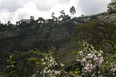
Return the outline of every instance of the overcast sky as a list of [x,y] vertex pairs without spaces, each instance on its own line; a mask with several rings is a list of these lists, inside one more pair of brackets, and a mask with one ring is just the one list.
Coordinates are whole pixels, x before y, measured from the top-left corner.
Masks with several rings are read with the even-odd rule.
[[6,23],[8,21],[12,21],[10,22],[15,23],[15,21],[17,21],[21,19],[27,19],[31,17],[29,16],[34,16],[36,20],[38,17],[42,17],[46,19],[51,17],[51,13],[54,12],[55,12],[55,15],[58,16],[60,11],[63,10],[68,14],[70,15],[69,10],[71,6],[74,6],[76,10],[76,12],[75,16],[79,16],[83,14],[86,15],[94,14],[102,12],[105,12],[107,9],[107,4],[111,1],[109,0],[0,0],[0,20],[2,23]]

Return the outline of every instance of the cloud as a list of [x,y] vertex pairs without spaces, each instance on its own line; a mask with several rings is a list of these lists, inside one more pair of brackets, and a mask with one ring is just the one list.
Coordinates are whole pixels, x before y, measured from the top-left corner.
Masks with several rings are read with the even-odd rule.
[[105,12],[107,9],[107,4],[111,1],[109,0],[78,0],[78,5],[77,6],[79,10],[83,12],[83,14],[94,14],[102,12]]
[[1,0],[0,3],[0,10],[7,9],[11,12],[13,12],[18,8],[22,7],[22,5],[27,1],[19,0]]
[[[57,1],[59,0],[54,1],[56,0],[52,0],[55,2],[48,2],[48,0],[45,4],[47,5],[43,6],[42,4],[44,3],[41,3],[41,6],[38,4],[37,4],[36,0],[35,1],[31,1],[26,3],[27,4],[24,4],[22,8],[17,9],[15,12],[15,14],[12,20],[11,20],[14,24],[16,20],[17,21],[21,19],[29,18],[30,16],[34,16],[36,20],[38,17],[42,17],[46,19],[47,19],[51,17],[51,13],[54,12],[55,12],[55,15],[58,16],[61,14],[59,13],[61,10],[65,10],[67,13],[67,15],[70,7],[70,4],[67,2],[63,4],[64,3]],[[47,9],[44,10],[43,8],[39,9],[38,10],[38,6],[46,8],[47,7],[49,6],[51,8],[49,10]],[[47,4],[47,3],[51,4],[51,6]],[[69,7],[67,10],[67,5]],[[54,4],[55,3],[57,4]]]
[[39,10],[45,10],[43,11],[47,10],[47,11],[51,9],[49,8],[51,8],[55,5],[60,3],[60,0],[49,0],[51,1],[47,0],[41,0],[43,1],[39,0],[33,0],[34,3],[36,3]]
[[32,15],[37,19],[38,17],[49,18],[51,17],[51,13],[54,12],[55,12],[55,15],[58,16],[60,15],[59,11],[63,10],[67,13],[65,14],[70,14],[69,11],[69,10],[71,6],[75,6],[76,12],[75,16],[80,16],[82,14],[93,14],[103,12],[107,10],[107,4],[111,1],[109,0],[0,0],[0,21],[2,21],[4,23],[8,21],[12,21],[10,22],[14,23],[19,20],[21,19],[28,18]]
[[1,11],[0,12],[0,21],[4,22],[2,23],[8,23],[6,22],[12,18],[12,13],[8,12],[10,11],[6,9]]
[[67,0],[67,2],[63,3],[57,4],[52,8],[48,11],[51,13],[54,12],[56,16],[59,16],[60,15],[60,11],[63,10],[64,10],[66,14],[70,15],[70,12],[69,11],[72,6],[74,6],[76,10],[76,12],[75,16],[80,16],[82,14],[78,9],[77,11],[77,6],[76,8],[78,1],[79,0]]
[[14,22],[13,23],[17,20],[17,21],[21,19],[29,19],[30,16],[34,16],[37,20],[37,17],[41,16],[42,18],[44,16],[44,12],[39,11],[36,4],[34,2],[30,1],[31,2],[26,3],[23,7],[16,10],[14,14],[15,14],[12,20],[10,20]]

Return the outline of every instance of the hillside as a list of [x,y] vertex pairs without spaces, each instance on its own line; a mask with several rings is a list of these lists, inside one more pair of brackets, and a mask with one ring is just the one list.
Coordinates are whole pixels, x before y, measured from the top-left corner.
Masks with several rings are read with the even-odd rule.
[[[54,46],[56,48],[56,52],[58,53],[60,49],[61,52],[71,49],[69,47],[69,46],[67,47],[68,44],[69,45],[73,43],[72,36],[73,33],[76,26],[76,24],[71,20],[67,20],[67,22],[63,22],[60,24],[54,24],[54,22],[52,23],[36,24],[36,27],[34,28],[30,28],[30,25],[29,27],[28,24],[18,25],[16,30],[10,30],[0,31],[0,57],[1,61],[0,63],[2,63],[4,58],[9,56],[8,55],[8,54],[13,53],[15,51],[22,52],[26,52],[32,49],[35,50],[35,48],[45,51],[47,51],[49,47]],[[41,25],[44,27],[37,27]],[[46,27],[46,24],[50,24],[48,25]],[[21,28],[24,26],[25,28]],[[27,25],[26,28],[25,25]],[[69,48],[70,49],[66,49],[68,48]],[[31,26],[32,27],[34,25]],[[69,25],[70,24],[72,25]]]
[[54,22],[38,23],[34,23],[34,21],[31,25],[29,24],[25,24],[16,26],[16,29],[12,30],[8,30],[0,31],[0,62],[1,64],[0,69],[1,69],[5,68],[3,67],[2,66],[7,63],[5,61],[7,57],[8,59],[8,55],[16,51],[21,52],[26,52],[33,49],[34,51],[35,49],[36,48],[45,51],[47,51],[49,47],[53,46],[57,49],[55,51],[58,59],[65,64],[70,63],[74,60],[75,60],[75,55],[69,55],[74,51],[76,51],[80,49],[80,45],[78,44],[76,40],[73,39],[74,31],[75,33],[75,28],[81,24],[86,22],[88,20],[99,19],[107,22],[108,21],[116,19],[116,13],[109,14],[105,13],[101,13],[99,14],[88,16],[84,16],[76,18],[63,20],[59,22],[53,21]]

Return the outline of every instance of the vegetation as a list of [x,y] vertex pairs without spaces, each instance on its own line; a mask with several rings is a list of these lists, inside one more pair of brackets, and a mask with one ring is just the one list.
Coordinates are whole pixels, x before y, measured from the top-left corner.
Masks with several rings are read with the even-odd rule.
[[7,71],[6,72],[8,73],[8,77],[28,77],[32,74],[33,74],[35,67],[35,63],[36,62],[27,60],[30,58],[30,54],[28,53],[21,52],[23,53],[19,52],[15,52],[14,54],[10,55],[9,60],[7,60],[8,64],[7,67]]
[[[52,45],[56,47],[56,51],[58,54],[58,52],[61,47],[61,46],[65,46],[67,42],[73,39],[69,37],[73,35],[72,34],[76,25],[72,19],[70,19],[70,16],[66,15],[60,15],[57,19],[57,21],[53,19],[48,19],[46,20],[41,17],[40,17],[36,20],[31,20],[31,22],[29,23],[22,23],[18,25],[14,25],[9,22],[9,24],[0,24],[1,28],[2,27],[0,31],[0,62],[1,68],[0,66],[0,71],[4,71],[6,69],[4,68],[6,65],[6,61],[8,58],[9,54],[13,54],[15,51],[20,52],[26,52],[32,49],[35,50],[35,48],[39,49],[43,51],[47,51],[49,47],[53,46]],[[60,18],[61,17],[63,18]],[[63,20],[60,20],[61,19]],[[13,27],[10,27],[11,26]]]
[[[9,20],[7,24],[0,24],[0,72],[6,72],[7,76],[8,77],[115,77],[116,75],[116,21],[115,17],[116,19],[116,13],[113,12],[109,14],[104,13],[90,16],[83,16],[76,18],[77,17],[72,18],[68,15],[65,14],[64,10],[61,10],[60,13],[61,15],[59,17],[55,17],[54,11],[51,15],[52,19],[47,19],[47,20],[41,17],[40,17],[36,20],[34,20],[32,15],[30,22],[17,23],[17,25],[13,25]],[[76,12],[74,6],[72,6],[69,11],[73,16]]]
[[7,31],[12,30],[16,30],[16,25],[14,25],[10,23],[6,24],[0,24],[0,31]]
[[73,5],[70,9],[70,13],[74,15],[76,12],[75,7]]
[[[57,57],[56,58],[54,53],[54,48],[52,47],[53,48],[48,51],[48,52],[42,52],[42,51],[38,51],[38,50],[34,51],[32,50],[31,52],[36,56],[32,56],[33,57],[27,58],[29,61],[34,61],[34,63],[36,64],[36,67],[35,70],[37,71],[33,72],[33,75],[32,72],[31,73],[29,73],[29,71],[28,71],[28,73],[27,73],[27,71],[24,71],[27,68],[27,70],[29,70],[29,68],[31,68],[32,67],[32,64],[27,63],[27,64],[25,65],[25,68],[23,68],[24,70],[17,71],[18,69],[17,69],[18,67],[17,66],[19,65],[19,67],[21,69],[23,65],[24,66],[24,64],[21,64],[22,66],[19,65],[20,60],[14,60],[14,61],[11,61],[12,58],[12,56],[10,56],[10,60],[7,61],[10,62],[10,65],[7,66],[8,68],[12,68],[9,72],[11,77],[14,77],[14,74],[15,74],[15,77],[79,77],[82,76],[82,77],[91,77],[91,76],[95,76],[95,77],[115,77],[116,76],[116,62],[115,59],[116,59],[116,56],[115,56],[116,54],[115,55],[112,55],[113,57],[110,60],[108,57],[109,54],[104,54],[104,52],[95,50],[94,47],[92,45],[86,43],[86,42],[84,42],[82,43],[83,49],[74,53],[77,54],[77,59],[75,61],[77,61],[77,66],[76,65],[74,70],[66,70],[65,65],[60,62],[58,62]],[[17,56],[18,59],[21,59]],[[15,73],[13,69],[15,69]],[[18,63],[18,64],[15,64],[15,63]],[[79,65],[78,63],[80,63]],[[16,71],[18,72],[16,73]],[[28,73],[30,74],[28,75]],[[24,62],[24,61],[21,61]]]
[[88,43],[93,45],[95,48],[95,49],[99,50],[103,50],[103,51],[112,53],[116,53],[115,49],[116,50],[115,46],[116,48],[116,25],[115,21],[111,21],[106,23],[107,22],[102,21],[97,19],[98,20],[94,20],[88,21],[87,22],[82,24],[82,25],[77,27],[76,30],[75,39],[80,41],[84,41],[88,42]]
[[116,12],[116,0],[111,0],[111,3],[108,4],[108,11],[109,13],[113,13]]

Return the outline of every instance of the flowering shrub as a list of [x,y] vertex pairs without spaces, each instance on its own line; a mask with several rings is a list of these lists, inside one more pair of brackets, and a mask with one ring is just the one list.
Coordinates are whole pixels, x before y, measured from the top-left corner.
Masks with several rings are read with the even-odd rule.
[[[77,61],[80,62],[82,67],[81,66],[81,71],[80,69],[79,71],[80,67],[78,68],[74,71],[71,71],[67,72],[63,70],[66,69],[61,67],[65,66],[61,63],[58,63],[55,59],[54,55],[53,50],[50,50],[49,53],[43,53],[41,54],[42,56],[43,57],[39,58],[39,60],[36,58],[35,57],[36,61],[37,68],[39,68],[39,70],[37,70],[37,72],[33,75],[31,76],[34,77],[41,77],[39,76],[44,77],[115,77],[116,75],[116,63],[114,62],[110,62],[112,61],[107,60],[106,55],[101,51],[99,51],[95,50],[93,46],[84,42],[83,44],[84,48],[80,51],[77,52]],[[40,52],[38,53],[40,54]]]
[[[55,69],[58,67],[58,64],[52,56],[52,54],[50,53],[48,54],[44,54],[45,57],[42,59],[42,65],[43,63],[42,67],[43,65],[43,69],[40,73],[44,76],[42,77],[55,77],[61,74],[61,70],[59,70]],[[61,65],[62,65],[62,64],[61,63]]]
[[109,61],[105,61],[106,59],[105,60],[103,55],[105,54],[101,51],[99,51],[95,50],[93,46],[89,44],[88,45],[85,41],[84,43],[83,46],[84,44],[84,49],[80,51],[78,51],[77,57],[77,61],[79,61],[83,67],[81,72],[82,72],[80,75],[80,76],[85,77],[105,77],[103,76],[107,77],[106,76],[114,77],[116,74],[116,64],[114,63],[110,63]]
[[[77,61],[75,66],[74,64],[75,69],[74,70],[70,70],[70,68],[67,72],[65,67],[64,69],[64,64],[58,62],[54,55],[54,48],[51,49],[47,52],[37,51],[39,50],[33,51],[34,50],[30,51],[35,55],[30,54],[32,58],[27,59],[29,58],[28,57],[24,55],[24,54],[18,57],[19,56],[15,57],[16,53],[14,56],[10,56],[10,58],[11,59],[7,60],[10,64],[6,67],[9,69],[9,76],[16,77],[27,77],[31,75],[31,77],[115,77],[116,75],[116,54],[114,54],[112,58],[110,54],[104,53],[105,52],[95,50],[93,46],[84,42],[83,44],[84,48],[80,51],[77,52]],[[36,63],[36,68],[33,70],[34,74],[29,72],[32,71],[30,67],[33,67]],[[19,71],[20,68],[24,70]],[[35,64],[32,66],[30,65]],[[21,54],[17,54],[18,55],[20,55]],[[27,72],[22,72],[25,71]],[[25,70],[24,68],[25,66]],[[29,70],[26,70],[27,69]]]
[[[40,77],[38,76],[47,77],[60,77],[60,76],[62,72],[63,71],[59,69],[64,66],[64,64],[56,62],[56,61],[53,54],[54,54],[53,51],[53,49],[48,51],[50,52],[48,53],[44,53],[40,54],[42,55],[41,59],[40,57],[39,60],[36,60],[36,65],[38,69],[39,67],[39,70],[37,70],[36,74],[32,75],[32,77]],[[40,51],[39,50],[39,52],[40,52]],[[36,52],[36,54],[37,54],[37,53]],[[37,59],[37,58],[36,57],[36,59]],[[39,62],[39,63],[38,64],[38,62]]]

